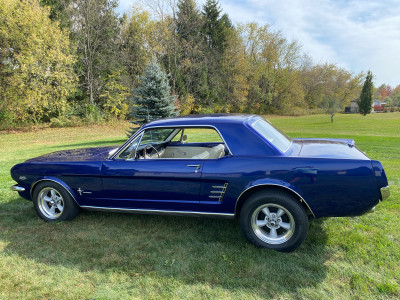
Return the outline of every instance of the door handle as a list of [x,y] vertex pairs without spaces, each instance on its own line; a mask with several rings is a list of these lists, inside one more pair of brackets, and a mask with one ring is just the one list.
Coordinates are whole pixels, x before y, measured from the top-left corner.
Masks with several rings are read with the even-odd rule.
[[201,165],[185,165],[188,167],[195,167],[197,170],[201,168]]

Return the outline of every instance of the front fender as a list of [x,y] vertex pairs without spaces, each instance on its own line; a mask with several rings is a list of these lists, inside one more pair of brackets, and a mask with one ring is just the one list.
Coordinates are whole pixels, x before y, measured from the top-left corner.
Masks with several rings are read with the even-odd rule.
[[37,184],[44,181],[49,181],[54,182],[60,185],[65,188],[65,189],[71,196],[78,205],[80,204],[77,201],[77,196],[69,186],[63,181],[58,178],[51,176],[44,176],[35,180],[34,183],[32,183],[30,191],[31,200],[32,198],[34,189]]

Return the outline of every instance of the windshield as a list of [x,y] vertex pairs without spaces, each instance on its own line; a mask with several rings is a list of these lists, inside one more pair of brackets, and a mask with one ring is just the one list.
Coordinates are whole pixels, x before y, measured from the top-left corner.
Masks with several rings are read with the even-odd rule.
[[264,120],[259,120],[252,124],[253,128],[270,142],[282,152],[286,152],[289,148],[292,142],[290,138],[288,137],[283,133],[278,130],[269,123]]

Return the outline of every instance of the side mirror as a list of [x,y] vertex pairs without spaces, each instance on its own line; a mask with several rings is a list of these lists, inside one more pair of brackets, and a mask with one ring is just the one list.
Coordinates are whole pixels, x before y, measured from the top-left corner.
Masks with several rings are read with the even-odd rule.
[[185,143],[186,143],[187,139],[187,135],[185,133],[182,137],[182,141],[180,142]]

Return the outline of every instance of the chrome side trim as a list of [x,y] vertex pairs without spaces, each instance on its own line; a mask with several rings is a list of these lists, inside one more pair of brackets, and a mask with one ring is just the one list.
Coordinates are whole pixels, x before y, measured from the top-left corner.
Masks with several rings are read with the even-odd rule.
[[[211,125],[174,125],[170,126],[151,126],[144,128],[142,128],[139,130],[126,141],[114,154],[107,158],[110,160],[116,158],[120,153],[124,151],[127,146],[129,146],[130,142],[141,134],[146,130],[148,129],[159,128],[168,128],[175,129],[173,128],[179,129],[192,127],[199,128],[212,128],[217,131],[217,132],[221,138],[228,150],[230,154],[230,155],[234,155],[230,149],[224,138],[220,132],[215,126]],[[138,145],[139,147],[139,145],[141,141],[139,141]]]
[[25,190],[25,188],[17,185],[14,185],[9,188],[13,191],[22,192],[26,191]]
[[179,211],[165,210],[143,209],[135,209],[113,208],[103,207],[87,206],[81,206],[81,208],[98,211],[111,211],[120,212],[141,213],[166,214],[183,215],[191,215],[212,216],[218,216],[234,218],[234,214],[226,213],[210,213],[206,212],[186,211]]
[[69,190],[69,187],[64,184],[52,179],[40,179],[32,184],[30,191],[30,195],[32,200],[33,192],[34,188],[39,182],[44,181],[51,181],[56,183],[60,185],[69,193],[72,198],[76,203],[79,207],[79,205],[74,196]]
[[381,197],[381,201],[383,201],[387,199],[387,197],[388,199],[390,195],[390,191],[389,186],[385,186],[387,187],[383,187],[380,189]]
[[236,213],[238,201],[245,192],[255,187],[260,186],[276,186],[284,188],[296,194],[300,199],[300,201],[304,203],[310,211],[313,217],[315,217],[315,215],[312,210],[308,204],[301,195],[292,189],[283,185],[275,184],[271,183],[269,184],[260,184],[252,186],[243,191],[239,196],[236,201],[235,208],[235,213]]

